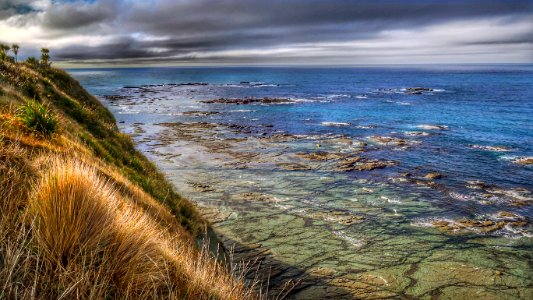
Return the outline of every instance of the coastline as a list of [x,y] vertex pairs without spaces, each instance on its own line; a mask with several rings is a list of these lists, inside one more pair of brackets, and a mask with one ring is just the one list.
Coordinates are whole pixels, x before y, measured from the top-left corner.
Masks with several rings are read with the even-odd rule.
[[[411,187],[408,194],[376,180],[389,180],[380,173],[396,168],[392,163],[381,164],[375,158],[363,160],[352,155],[364,157],[376,149],[391,149],[397,153],[410,153],[428,143],[426,139],[438,139],[456,129],[432,123],[415,125],[405,135],[385,136],[365,134],[363,139],[338,135],[307,135],[279,132],[276,125],[253,120],[259,116],[256,110],[292,109],[317,102],[274,103],[272,96],[264,95],[269,103],[259,103],[255,100],[225,100],[217,95],[203,95],[204,91],[218,88],[217,84],[178,83],[174,84],[159,84],[130,87],[102,101],[126,121],[120,126],[137,141],[138,148],[152,158],[181,191],[199,205],[201,210],[227,240],[228,249],[235,243],[272,255],[272,259],[287,263],[298,269],[275,268],[281,278],[296,280],[303,277],[302,288],[295,288],[290,297],[397,297],[468,294],[480,291],[488,297],[497,295],[488,287],[495,279],[513,283],[508,286],[498,285],[503,290],[525,298],[527,291],[519,274],[509,269],[505,271],[491,267],[491,243],[507,243],[506,238],[499,237],[502,228],[515,226],[483,219],[460,221],[462,219],[412,219],[408,215],[418,211],[431,210],[430,204],[418,200],[417,190],[449,193],[441,183],[443,175],[431,170],[422,170],[411,176],[394,176],[394,184]],[[344,122],[336,127],[329,123],[318,125],[328,130],[345,130],[359,125]],[[512,240],[514,247],[525,250],[528,246],[526,238]],[[326,183],[338,187],[329,189],[327,196],[320,196],[320,187]],[[506,191],[481,186],[475,188],[498,194]],[[307,285],[305,276],[314,276],[321,281]],[[157,121],[145,120],[144,113],[159,116]],[[249,118],[246,125],[238,124],[236,116]],[[469,276],[477,272],[483,275],[478,281]],[[374,130],[375,126],[365,125],[357,130]],[[511,249],[506,253],[500,249],[500,256],[514,255]],[[316,202],[329,208],[325,211],[316,206]],[[514,222],[520,220],[502,218],[503,222]],[[508,198],[518,204],[523,200]],[[488,249],[480,251],[475,244]],[[460,281],[466,288],[456,287]],[[247,89],[247,82],[239,84]],[[351,186],[341,185],[345,180]]]
[[533,0],[397,1],[346,0],[308,1],[199,0],[195,1],[89,0],[0,0],[0,295],[0,300],[15,299],[313,300],[392,299],[441,300],[533,300]]

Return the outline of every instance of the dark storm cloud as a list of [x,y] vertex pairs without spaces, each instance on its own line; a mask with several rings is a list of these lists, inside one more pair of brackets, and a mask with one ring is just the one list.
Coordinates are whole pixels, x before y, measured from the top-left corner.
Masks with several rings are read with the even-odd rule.
[[76,28],[88,26],[94,24],[112,20],[116,15],[119,7],[116,1],[99,1],[92,3],[83,3],[81,2],[65,3],[61,5],[52,5],[44,14],[43,25],[48,28],[53,29],[71,30]]
[[[378,42],[375,47],[377,58],[382,55],[399,56],[402,48],[406,57],[420,51],[415,48],[410,52],[407,45],[400,45],[401,41],[415,40],[425,32],[428,52],[434,45],[440,45],[440,49],[432,51],[446,53],[446,44],[454,51],[460,47],[525,44],[522,49],[533,44],[533,0],[488,0],[442,1],[414,0],[410,1],[372,0],[353,1],[345,0],[217,0],[124,0],[120,1],[104,0],[89,1],[53,1],[39,13],[42,28],[46,29],[47,38],[54,41],[71,36],[78,36],[77,42],[85,35],[92,39],[82,44],[67,41],[57,42],[60,46],[54,48],[54,58],[62,60],[111,60],[136,59],[140,61],[159,61],[205,60],[222,61],[234,52],[240,53],[243,61],[258,59],[269,61],[283,61],[294,58],[294,53],[282,50],[291,48],[310,60],[318,57],[328,61],[338,55],[351,55],[355,57],[364,57],[369,54],[345,42],[350,41],[364,43],[368,41]],[[0,1],[0,7],[9,7],[9,14],[13,15],[13,7],[24,4],[34,10],[31,1]],[[393,54],[384,41],[386,37],[398,51]],[[456,27],[453,22],[465,22],[463,27]],[[450,30],[435,27],[451,24]],[[427,30],[434,30],[439,37],[432,36]],[[481,49],[481,51],[498,51],[499,47],[492,50]],[[411,35],[402,34],[402,30],[409,31]],[[476,50],[464,48],[471,52]],[[329,44],[339,44],[334,47]]]
[[409,23],[430,22],[469,17],[477,17],[525,13],[530,12],[533,7],[531,1],[493,1],[489,0],[481,1],[429,1],[425,0],[395,1],[373,0],[369,1],[323,0],[302,0],[282,1],[278,0],[264,1],[209,1],[205,0],[191,1],[176,1],[162,0],[156,8],[151,8],[149,2],[138,5],[131,15],[131,21],[143,25],[147,29],[155,31],[166,32],[178,26],[187,25],[184,29],[203,30],[237,28],[245,26],[259,27],[300,26],[349,23],[359,21],[381,21],[392,22],[404,20]]
[[36,11],[31,5],[32,1],[28,0],[0,0],[0,20],[19,14],[25,14]]

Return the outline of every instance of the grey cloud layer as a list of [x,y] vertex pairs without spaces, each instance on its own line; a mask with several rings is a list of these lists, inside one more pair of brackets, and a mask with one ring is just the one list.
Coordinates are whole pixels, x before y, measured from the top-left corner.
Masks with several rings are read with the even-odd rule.
[[[142,61],[163,61],[167,58],[179,61],[200,59],[210,53],[212,62],[225,59],[220,51],[250,50],[318,43],[332,43],[348,41],[361,41],[377,37],[389,30],[414,29],[454,21],[472,21],[501,17],[500,22],[527,22],[532,19],[533,1],[489,1],[420,1],[380,1],[373,0],[359,1],[337,0],[273,0],[269,1],[235,0],[194,0],[122,1],[99,0],[92,2],[57,3],[48,7],[42,14],[42,26],[54,32],[54,36],[76,34],[100,35],[108,38],[105,43],[91,47],[83,45],[67,45],[55,51],[56,58],[65,60],[116,59],[138,59]],[[521,32],[504,37],[472,37],[471,41],[462,41],[461,45],[473,45],[533,43],[533,36]],[[29,1],[0,1],[0,16],[13,14],[15,7],[29,6]],[[308,53],[310,59],[315,54]],[[278,60],[286,61],[278,56]]]

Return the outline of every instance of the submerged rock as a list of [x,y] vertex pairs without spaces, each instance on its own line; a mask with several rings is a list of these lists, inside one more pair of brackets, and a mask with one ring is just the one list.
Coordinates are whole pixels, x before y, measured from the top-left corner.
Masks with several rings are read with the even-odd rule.
[[301,139],[303,139],[304,138],[296,135],[285,133],[278,133],[280,134],[275,134],[265,137],[261,137],[260,139],[265,141],[267,142],[278,143],[289,142]]
[[478,221],[469,219],[460,219],[462,220],[452,221],[441,220],[432,222],[432,225],[438,229],[445,232],[475,231],[485,233],[489,233],[501,229],[505,226],[505,221],[496,222],[489,220]]
[[261,193],[253,192],[246,192],[242,193],[239,193],[232,196],[232,200],[241,201],[259,202],[268,203],[274,203],[283,202],[284,200],[285,199],[281,199],[274,197],[274,196]]
[[321,212],[319,211],[315,212],[311,212],[305,215],[313,219],[317,219],[340,224],[341,225],[350,225],[359,223],[365,220],[365,217],[360,215],[353,215],[347,212],[330,210],[330,211]]
[[313,168],[307,165],[299,163],[289,162],[285,162],[281,163],[276,163],[276,165],[280,168],[284,170],[293,171],[301,171],[312,170]]
[[212,186],[205,184],[197,182],[187,182],[188,184],[196,190],[200,192],[212,192],[216,191]]
[[340,144],[347,145],[353,145],[354,143],[353,139],[349,137],[343,136],[339,136],[341,137],[337,137],[323,140],[323,143],[326,144],[331,144],[336,145]]

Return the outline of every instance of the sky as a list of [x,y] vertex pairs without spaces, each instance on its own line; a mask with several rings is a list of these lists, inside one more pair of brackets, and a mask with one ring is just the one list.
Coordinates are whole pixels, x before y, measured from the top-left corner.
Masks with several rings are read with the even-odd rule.
[[53,62],[65,66],[101,66],[146,65],[160,66],[183,65],[339,65],[398,64],[485,63],[533,63],[533,0],[444,0],[440,1],[424,0],[211,0],[69,0],[0,0],[0,43],[18,43],[21,47],[20,56],[38,56],[40,47],[50,48]]

